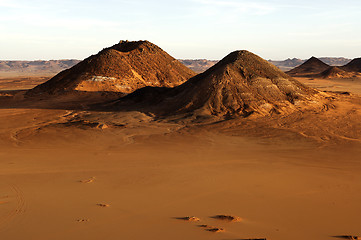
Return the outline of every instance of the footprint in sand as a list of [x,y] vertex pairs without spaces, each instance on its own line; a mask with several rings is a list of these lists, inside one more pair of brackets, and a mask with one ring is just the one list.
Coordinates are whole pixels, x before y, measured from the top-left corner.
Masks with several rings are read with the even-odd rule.
[[242,220],[242,218],[236,216],[226,215],[217,215],[210,217],[215,219],[222,220],[223,220],[231,222],[241,222]]
[[89,222],[91,220],[87,219],[77,219],[79,220],[75,220],[80,223],[86,222]]
[[241,240],[268,240],[265,238],[249,238],[247,239],[238,239]]
[[199,227],[204,228],[204,230],[211,232],[217,233],[222,232],[226,231],[225,230],[224,228],[217,227],[206,225],[199,225]]
[[[239,222],[243,220],[240,217],[228,215],[216,215],[211,217],[216,219],[223,220],[231,222]],[[217,233],[225,232],[225,229],[220,227],[217,227],[205,224],[201,224],[203,225],[198,225],[198,227],[202,228],[206,231],[210,232]],[[176,217],[175,219],[191,222],[197,222],[201,221],[201,219],[197,217],[193,216],[188,216],[186,217]],[[253,239],[256,240],[266,240],[264,239]]]
[[110,207],[110,204],[105,204],[99,203],[95,205],[98,205],[96,206],[103,207]]
[[88,184],[94,182],[95,181],[95,177],[91,177],[91,178],[84,180],[80,180],[79,182]]
[[361,237],[352,235],[342,235],[338,236],[334,236],[335,238],[339,238],[351,240],[361,240]]
[[194,216],[188,216],[186,217],[176,217],[176,219],[181,220],[192,222],[196,222],[201,220],[200,219]]

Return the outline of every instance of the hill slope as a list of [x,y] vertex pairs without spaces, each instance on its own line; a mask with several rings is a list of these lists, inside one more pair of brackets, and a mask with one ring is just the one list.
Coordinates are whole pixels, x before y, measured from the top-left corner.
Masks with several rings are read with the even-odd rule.
[[357,72],[361,73],[361,58],[358,58],[354,59],[349,63],[346,65],[341,68],[346,71]]
[[344,70],[338,67],[332,66],[334,67],[331,67],[326,70],[319,75],[322,78],[330,79],[335,78],[351,78],[356,77],[356,73],[344,71]]

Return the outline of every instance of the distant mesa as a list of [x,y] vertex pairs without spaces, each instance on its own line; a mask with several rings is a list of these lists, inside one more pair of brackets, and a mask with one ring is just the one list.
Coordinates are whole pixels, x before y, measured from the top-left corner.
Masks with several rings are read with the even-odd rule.
[[267,61],[248,51],[243,50],[232,52],[215,65],[206,71],[192,78],[183,84],[172,89],[162,88],[155,88],[149,87],[138,90],[131,94],[112,103],[109,107],[122,108],[129,106],[136,106],[141,109],[161,115],[174,115],[188,113],[207,116],[211,115],[224,117],[236,115],[241,116],[248,116],[255,112],[261,114],[279,113],[291,111],[302,101],[312,99],[318,91],[305,86],[289,76]]
[[186,66],[192,70],[197,73],[201,73],[205,71],[216,64],[219,61],[217,60],[196,59],[192,60],[188,59],[180,59],[179,61]]
[[288,71],[304,63],[306,61],[296,58],[291,58],[293,59],[288,58],[288,59],[281,61],[272,60],[268,60],[268,61],[276,66],[283,71]]
[[121,41],[111,47],[104,49],[97,54],[89,57],[67,70],[61,72],[48,81],[28,91],[28,95],[47,94],[59,94],[76,91],[87,92],[116,92],[128,94],[138,89],[146,86],[167,87],[173,87],[181,84],[196,74],[157,46],[147,41]]
[[287,72],[286,73],[291,76],[296,77],[308,77],[313,76],[317,74],[320,74],[330,68],[330,66],[322,61],[315,57],[311,57],[311,58],[299,66]]
[[358,58],[354,59],[349,63],[342,67],[343,70],[348,71],[361,73],[361,58]]
[[69,68],[80,62],[79,60],[72,59],[52,60],[45,61],[41,60],[31,61],[0,61],[0,74],[7,76],[27,76],[25,77],[34,76],[43,76],[41,77],[49,76],[53,76],[61,71]]

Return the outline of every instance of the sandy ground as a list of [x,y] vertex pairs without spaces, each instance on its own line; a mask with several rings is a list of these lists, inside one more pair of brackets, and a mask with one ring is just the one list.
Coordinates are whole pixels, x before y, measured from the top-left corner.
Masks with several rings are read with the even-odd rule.
[[[35,239],[40,240],[87,239],[155,239],[159,240],[210,239],[229,240],[263,238],[278,240],[327,240],[342,235],[361,235],[360,215],[361,211],[361,150],[360,146],[361,136],[360,97],[354,94],[359,93],[359,85],[351,82],[339,87],[340,83],[311,80],[325,90],[349,91],[353,95],[343,95],[329,108],[314,112],[296,113],[286,117],[234,120],[206,125],[192,125],[181,123],[157,121],[144,114],[136,112],[120,113],[22,107],[7,104],[7,99],[2,99],[0,114],[0,239]],[[234,215],[243,219],[239,222],[231,222],[211,218],[218,214]],[[198,225],[206,225],[223,228],[224,232],[217,233],[208,231]],[[188,216],[197,216],[201,221],[195,222],[176,219]]]
[[353,93],[361,95],[361,78],[351,79],[325,79],[303,78],[296,78],[296,79],[305,84],[312,87],[325,91],[338,91],[342,92],[349,91]]
[[2,73],[1,72],[0,79],[0,91],[7,90],[14,90],[29,89],[34,87],[50,79],[52,77],[50,76],[7,76]]

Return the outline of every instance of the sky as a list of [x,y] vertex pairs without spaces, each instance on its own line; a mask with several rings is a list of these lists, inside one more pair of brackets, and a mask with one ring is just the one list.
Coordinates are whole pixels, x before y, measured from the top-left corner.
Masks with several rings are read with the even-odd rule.
[[342,57],[353,58],[361,56],[361,0],[304,0],[300,1],[280,0],[87,0],[0,0],[0,60],[20,60],[83,59],[123,40],[150,40],[177,59],[220,59],[235,50],[248,50],[266,59],[280,60],[293,57],[306,59],[312,56],[321,57]]

